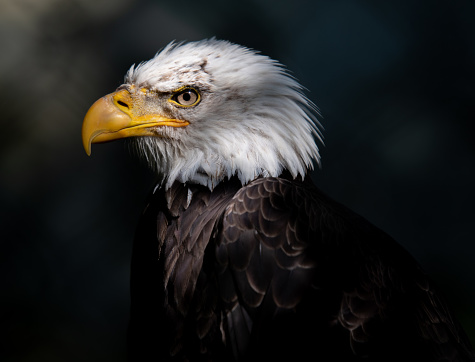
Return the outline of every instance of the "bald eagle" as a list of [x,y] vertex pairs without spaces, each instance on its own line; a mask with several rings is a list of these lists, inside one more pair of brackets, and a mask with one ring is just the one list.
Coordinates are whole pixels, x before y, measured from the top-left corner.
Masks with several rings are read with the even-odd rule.
[[302,93],[302,87],[279,63],[248,48],[214,39],[168,45],[152,59],[130,68],[123,84],[116,91],[101,98],[87,111],[82,130],[84,148],[89,155],[93,144],[132,136],[139,151],[155,171],[158,179],[137,229],[133,250],[131,272],[131,313],[128,338],[130,360],[187,361],[319,360],[324,361],[474,361],[474,353],[465,334],[433,284],[411,256],[389,236],[358,215],[326,196],[312,182],[308,171],[321,161],[317,144],[322,139],[316,108]]

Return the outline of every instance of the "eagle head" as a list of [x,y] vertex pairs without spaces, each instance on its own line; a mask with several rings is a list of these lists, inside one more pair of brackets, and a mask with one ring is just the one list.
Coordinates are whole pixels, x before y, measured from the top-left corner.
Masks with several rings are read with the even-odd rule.
[[175,181],[203,184],[211,189],[222,180],[236,175],[244,185],[259,176],[278,176],[287,169],[293,177],[304,176],[314,160],[319,164],[320,158],[315,139],[322,140],[315,115],[316,107],[303,95],[301,86],[279,63],[248,48],[214,38],[197,42],[183,43],[170,43],[150,60],[130,68],[125,77],[124,83],[114,92],[103,97],[91,106],[84,119],[82,131],[83,143],[87,154],[91,154],[91,144],[133,136],[137,148],[151,166],[161,177],[166,189]]

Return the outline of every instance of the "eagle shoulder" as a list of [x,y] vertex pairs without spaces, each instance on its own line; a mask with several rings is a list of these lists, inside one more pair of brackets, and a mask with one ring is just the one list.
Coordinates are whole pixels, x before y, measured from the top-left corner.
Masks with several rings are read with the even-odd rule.
[[442,298],[414,259],[390,237],[361,217],[321,193],[310,181],[293,180],[285,178],[260,178],[240,189],[226,207],[221,224],[222,229],[216,241],[216,260],[219,290],[223,305],[222,329],[236,359],[249,360],[250,356],[254,358],[271,356],[295,358],[301,353],[303,359],[318,343],[318,355],[347,360],[369,357],[375,360],[387,358],[390,350],[396,361],[407,354],[424,359],[472,360],[467,353],[469,344]]
[[[291,339],[292,335],[284,331],[286,327],[304,329],[305,325],[300,326],[305,313],[301,311],[303,305],[307,304],[307,297],[316,288],[313,284],[318,267],[316,258],[317,250],[322,244],[319,220],[324,210],[316,199],[315,189],[304,182],[283,177],[279,178],[268,177],[257,179],[240,189],[226,208],[222,222],[222,229],[216,241],[216,259],[220,296],[223,302],[223,318],[222,322],[227,342],[231,345],[235,358],[247,360],[252,356],[257,359],[259,355],[258,351],[269,351],[282,358],[284,349],[295,358],[303,349],[298,347],[304,340],[296,344]],[[280,348],[277,338],[283,338]],[[266,349],[266,344],[272,345],[271,349]],[[310,314],[304,318],[313,318]],[[293,335],[302,335],[301,331]],[[295,348],[283,348],[290,345]]]
[[174,184],[168,191],[161,189],[154,193],[137,230],[132,261],[131,290],[132,299],[129,344],[134,355],[142,356],[153,352],[165,360],[215,360],[306,359],[310,354],[331,360],[388,360],[388,353],[393,355],[395,361],[409,355],[425,360],[473,360],[468,341],[439,294],[411,256],[387,235],[362,218],[324,195],[309,181],[284,177],[259,178],[242,187],[237,178],[221,183],[212,191],[201,185]]

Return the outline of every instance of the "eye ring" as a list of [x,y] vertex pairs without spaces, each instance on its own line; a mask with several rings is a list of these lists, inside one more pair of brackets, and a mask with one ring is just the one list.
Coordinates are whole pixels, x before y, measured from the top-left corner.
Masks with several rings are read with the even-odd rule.
[[168,101],[170,101],[181,107],[191,107],[197,105],[201,99],[201,95],[195,88],[185,86],[175,91]]

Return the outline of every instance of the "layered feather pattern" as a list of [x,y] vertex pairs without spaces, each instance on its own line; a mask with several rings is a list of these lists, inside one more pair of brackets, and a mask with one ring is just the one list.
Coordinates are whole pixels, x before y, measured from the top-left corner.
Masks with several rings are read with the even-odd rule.
[[[133,350],[138,354],[152,351],[156,356],[169,361],[256,361],[266,358],[305,360],[311,355],[324,360],[369,361],[399,361],[408,357],[426,361],[473,361],[470,344],[441,297],[435,291],[430,281],[410,256],[387,235],[347,209],[331,200],[317,190],[310,181],[294,180],[288,175],[280,178],[258,178],[243,188],[237,178],[222,182],[212,191],[203,186],[176,183],[166,191],[158,189],[143,217],[152,221],[148,228],[155,238],[144,238],[140,233],[136,241],[136,250],[155,244],[157,248],[155,257],[134,265],[132,278],[144,288],[158,288],[160,293],[145,302],[158,311],[156,319],[143,312],[143,300],[133,303],[131,330],[135,336],[148,332],[132,329],[152,322],[157,331],[155,342],[144,345],[141,337]],[[144,273],[144,267],[151,263],[156,265],[155,274]]]

